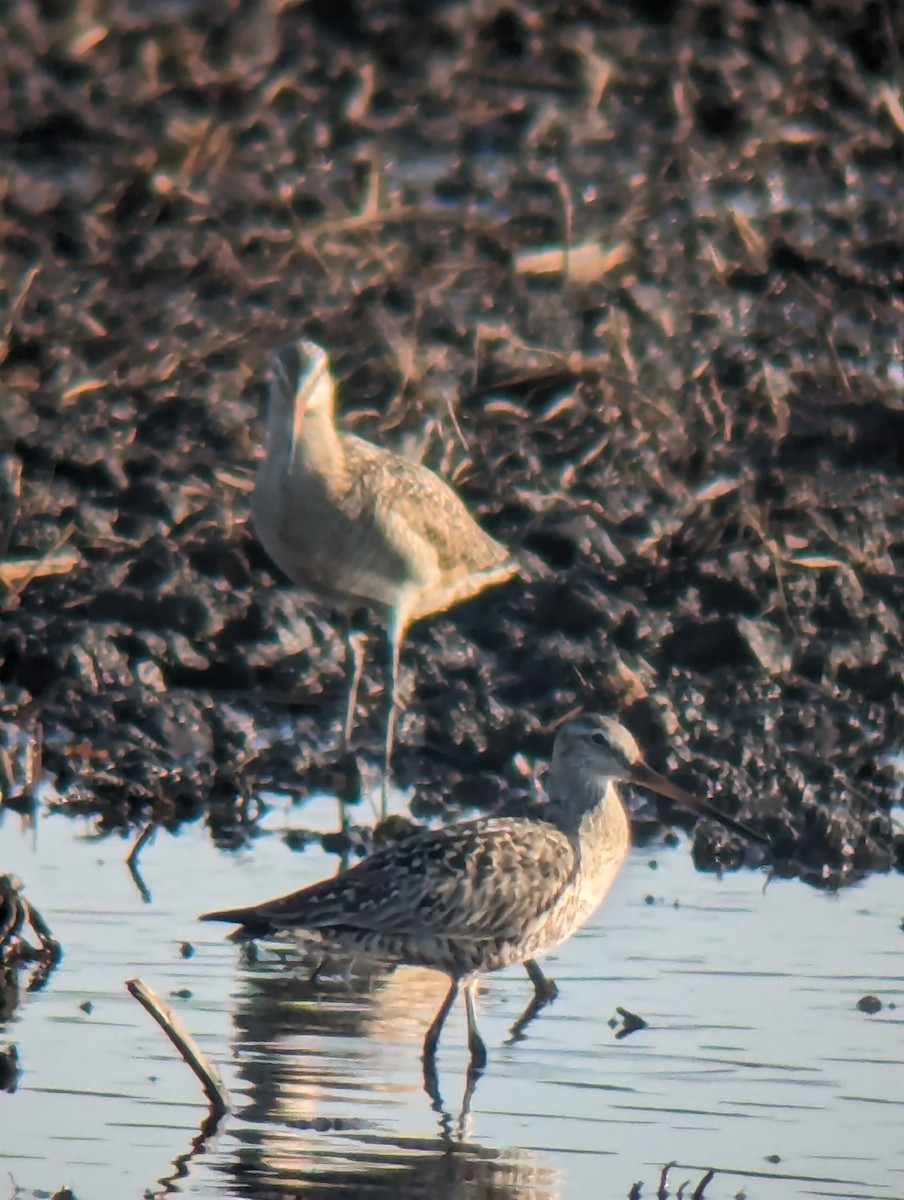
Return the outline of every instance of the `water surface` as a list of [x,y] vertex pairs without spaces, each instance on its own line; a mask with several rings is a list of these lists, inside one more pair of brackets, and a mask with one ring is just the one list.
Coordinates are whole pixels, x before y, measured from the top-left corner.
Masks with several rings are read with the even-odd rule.
[[[457,1129],[466,1062],[463,1013],[449,1019],[438,1064],[446,1119],[432,1110],[422,1088],[418,1047],[446,986],[442,976],[410,969],[370,978],[312,980],[274,952],[250,966],[224,938],[227,928],[196,923],[197,912],[263,898],[334,872],[337,861],[315,844],[293,853],[280,837],[284,828],[334,827],[335,806],[325,798],[301,808],[278,804],[265,820],[269,835],[234,853],[216,849],[201,826],[157,835],[140,860],[152,902],[144,904],[124,865],[128,842],[92,839],[90,822],[44,815],[33,832],[8,813],[0,829],[0,865],[21,875],[30,897],[65,948],[65,958],[44,991],[23,996],[15,1019],[0,1031],[0,1045],[16,1042],[23,1071],[16,1094],[0,1096],[0,1169],[26,1192],[70,1185],[80,1200],[175,1190],[203,1197],[327,1195],[463,1197],[626,1197],[637,1180],[654,1197],[662,1165],[675,1160],[671,1190],[715,1167],[706,1198],[904,1197],[904,935],[899,926],[904,907],[900,877],[879,877],[835,897],[749,871],[716,878],[694,872],[687,845],[635,849],[597,918],[546,963],[562,993],[515,1045],[505,1040],[531,993],[524,971],[515,967],[489,978],[479,1018],[491,1059],[462,1128]],[[137,974],[169,1001],[226,1078],[235,1106],[215,1139],[189,1155],[205,1110],[196,1080],[122,984]],[[618,1004],[643,1017],[650,1026],[619,1041],[609,1023]],[[882,1011],[870,1017],[855,1006],[869,992],[884,1001]]]

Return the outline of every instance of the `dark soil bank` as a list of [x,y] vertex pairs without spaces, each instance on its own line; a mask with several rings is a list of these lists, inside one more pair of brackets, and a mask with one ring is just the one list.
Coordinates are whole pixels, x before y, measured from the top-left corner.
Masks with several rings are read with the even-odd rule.
[[[904,557],[904,234],[904,6],[892,3],[606,3],[192,2],[14,0],[0,30],[3,274],[0,504],[6,592],[0,641],[0,763],[8,802],[23,803],[37,748],[63,802],[115,826],[143,820],[179,821],[209,807],[221,831],[254,811],[238,803],[264,785],[356,787],[354,762],[332,764],[344,696],[344,645],[328,611],[291,589],[255,542],[247,517],[272,351],[304,333],[333,353],[345,426],[384,444],[412,450],[456,484],[490,532],[548,567],[414,628],[402,654],[409,702],[396,755],[397,778],[417,784],[416,813],[471,802],[492,807],[526,784],[514,753],[548,753],[550,723],[577,704],[621,712],[658,765],[771,832],[786,868],[830,885],[904,862],[904,839],[888,815],[901,790]],[[383,641],[369,657],[355,747],[362,764],[380,757]],[[707,825],[697,835],[698,862],[738,862],[739,844]],[[69,553],[63,574],[15,575],[8,561]]]

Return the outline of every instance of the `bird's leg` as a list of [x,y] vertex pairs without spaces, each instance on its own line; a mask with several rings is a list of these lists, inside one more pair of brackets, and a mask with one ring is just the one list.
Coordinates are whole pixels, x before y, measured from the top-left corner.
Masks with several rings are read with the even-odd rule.
[[423,1059],[425,1070],[425,1078],[429,1065],[435,1074],[435,1058],[440,1034],[445,1022],[458,995],[459,985],[458,979],[453,979],[448,992],[426,1035],[423,1046]]
[[343,756],[348,750],[355,719],[357,696],[363,671],[366,635],[353,630],[349,624],[346,628],[347,674],[349,682],[346,709],[342,731],[341,751]]
[[524,966],[535,991],[535,1001],[541,1005],[551,1002],[558,996],[558,988],[554,981],[545,975],[534,959],[528,959],[524,961]]
[[[355,717],[357,696],[363,671],[366,636],[352,628],[351,621],[347,616],[345,630],[346,652],[346,670],[348,682],[346,709],[341,734],[340,753],[343,758],[348,754]],[[347,836],[349,828],[348,808],[344,799],[339,798],[341,831],[345,845],[348,846]],[[346,848],[343,852],[342,871],[348,867]]]
[[475,993],[477,985],[477,977],[473,976],[465,985],[465,997],[468,1033],[468,1045],[471,1056],[469,1066],[469,1079],[472,1074],[478,1074],[485,1068],[487,1061],[487,1050],[477,1028],[475,1006]]
[[425,1059],[423,1063],[423,1076],[424,1088],[433,1110],[440,1118],[439,1123],[442,1140],[449,1145],[453,1143],[453,1123],[451,1114],[447,1111],[440,1091],[437,1071],[435,1061]]
[[510,1029],[509,1044],[522,1039],[526,1028],[548,1003],[553,1001],[558,996],[558,988],[554,981],[546,976],[534,960],[530,959],[524,961],[525,968],[534,988],[534,995],[522,1014]]
[[389,652],[388,708],[386,725],[381,802],[381,819],[386,819],[388,807],[388,791],[390,779],[390,767],[394,736],[396,712],[396,698],[399,674],[401,641],[404,631],[404,621],[400,613],[396,610],[391,617],[388,630]]
[[320,986],[322,982],[320,973],[326,962],[325,956],[321,953],[309,977],[309,982],[315,986]]
[[471,1107],[476,1087],[483,1074],[482,1070],[470,1067],[467,1073],[465,1090],[463,1095],[461,1109],[456,1124],[456,1138],[459,1143],[465,1142],[468,1138]]

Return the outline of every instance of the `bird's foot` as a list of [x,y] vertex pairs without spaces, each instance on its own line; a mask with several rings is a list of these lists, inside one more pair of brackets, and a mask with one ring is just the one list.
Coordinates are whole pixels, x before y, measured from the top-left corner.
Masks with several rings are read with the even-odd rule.
[[506,1044],[513,1044],[525,1038],[527,1027],[548,1004],[552,1003],[558,995],[558,988],[551,980],[547,980],[548,988],[542,991],[538,988],[535,989],[535,994],[521,1015],[511,1028]]
[[470,1058],[468,1072],[470,1077],[471,1073],[481,1074],[487,1065],[488,1057],[486,1047],[482,1039],[475,1032],[469,1036],[468,1043]]
[[556,983],[544,975],[542,984],[535,985],[535,994],[534,1001],[541,1006],[548,1004],[555,1000],[559,994],[559,989]]
[[535,1001],[541,1004],[550,1002],[558,996],[558,988],[554,981],[547,976],[532,958],[524,961],[524,966],[534,988],[535,996]]

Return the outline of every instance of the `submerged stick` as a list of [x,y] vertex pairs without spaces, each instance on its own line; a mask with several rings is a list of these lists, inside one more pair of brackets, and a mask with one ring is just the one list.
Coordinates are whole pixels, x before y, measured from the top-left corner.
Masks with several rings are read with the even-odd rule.
[[156,829],[156,822],[152,819],[145,827],[137,838],[126,859],[126,865],[144,903],[150,903],[152,898],[149,890],[142,877],[138,863],[139,855],[146,844],[152,839]]
[[164,1031],[183,1059],[190,1067],[201,1083],[209,1102],[214,1125],[229,1110],[230,1104],[228,1091],[219,1073],[203,1054],[195,1040],[169,1008],[148,985],[139,979],[126,981],[126,986],[130,993],[150,1014]]

